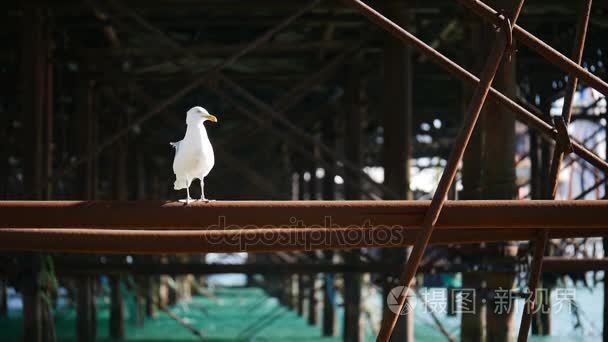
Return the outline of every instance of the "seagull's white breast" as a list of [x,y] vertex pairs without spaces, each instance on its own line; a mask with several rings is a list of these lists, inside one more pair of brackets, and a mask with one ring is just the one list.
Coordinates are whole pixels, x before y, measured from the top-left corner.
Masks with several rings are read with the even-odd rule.
[[177,183],[188,183],[182,185],[188,186],[191,181],[196,178],[201,179],[208,175],[214,165],[214,154],[213,149],[203,125],[200,126],[188,125],[185,137],[177,147],[173,165],[173,169],[176,176]]

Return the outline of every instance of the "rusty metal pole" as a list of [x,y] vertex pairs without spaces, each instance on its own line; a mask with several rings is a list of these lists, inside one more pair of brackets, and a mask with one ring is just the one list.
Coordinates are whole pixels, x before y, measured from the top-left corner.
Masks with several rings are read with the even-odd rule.
[[[400,283],[405,287],[398,300],[398,305],[384,316],[380,332],[378,336],[378,341],[388,341],[390,337],[407,298],[408,292],[427,246],[446,199],[448,191],[452,185],[457,169],[473,131],[476,123],[504,54],[511,42],[511,25],[508,18],[503,17],[504,20],[482,72],[479,84],[476,89],[468,109],[463,128],[456,139],[446,166],[425,217],[423,225],[423,230],[418,236],[404,270],[400,278]],[[523,6],[524,0],[519,0],[511,16],[511,22],[516,23]]]
[[[531,322],[531,317],[536,307],[536,291],[540,278],[543,260],[548,240],[548,229],[544,229],[539,232],[539,236],[536,242],[533,261],[532,262],[528,284],[529,297],[526,300],[522,316],[518,337],[518,342],[523,342],[527,341],[529,331]],[[586,36],[592,5],[592,0],[585,0],[582,4],[581,12],[579,16],[577,27],[573,53],[573,59],[579,64],[581,64],[585,44]],[[558,187],[558,176],[561,163],[565,153],[569,148],[568,142],[563,140],[568,136],[561,135],[561,140],[557,140],[553,156],[549,173],[550,198],[555,199]],[[571,111],[574,97],[577,87],[578,77],[571,75],[568,81],[562,111],[562,128],[567,135],[567,127],[571,118]]]

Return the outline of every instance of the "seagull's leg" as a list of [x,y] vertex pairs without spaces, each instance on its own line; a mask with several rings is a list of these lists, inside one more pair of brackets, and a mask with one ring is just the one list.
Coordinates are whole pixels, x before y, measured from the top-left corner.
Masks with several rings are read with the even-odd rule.
[[209,202],[214,200],[212,200],[206,199],[204,193],[204,177],[202,177],[200,178],[201,194],[201,201]]
[[189,191],[190,181],[191,180],[187,179],[187,185],[186,190],[187,188],[187,193],[186,204],[189,204],[191,200],[191,198],[189,194]]

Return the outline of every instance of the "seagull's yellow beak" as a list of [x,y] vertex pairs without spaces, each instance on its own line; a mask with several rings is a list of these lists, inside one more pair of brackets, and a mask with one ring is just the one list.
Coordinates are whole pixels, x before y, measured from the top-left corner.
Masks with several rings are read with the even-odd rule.
[[215,116],[211,114],[209,114],[208,119],[209,121],[214,122],[215,122],[216,124],[217,120],[216,116]]

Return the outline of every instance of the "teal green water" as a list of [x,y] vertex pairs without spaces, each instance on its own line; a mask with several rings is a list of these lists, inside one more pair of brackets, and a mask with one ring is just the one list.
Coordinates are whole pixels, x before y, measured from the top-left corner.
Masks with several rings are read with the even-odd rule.
[[[323,338],[319,327],[308,325],[305,319],[279,305],[276,299],[269,297],[260,288],[216,288],[213,299],[196,295],[191,301],[178,304],[170,310],[181,317],[202,332],[206,341],[341,341],[339,337]],[[553,336],[549,338],[531,337],[530,341],[538,342],[559,341],[601,341],[602,290],[601,285],[591,292],[587,289],[577,288],[576,298],[580,306],[579,310],[583,329],[574,329],[574,317],[570,310],[561,310],[553,315]],[[156,318],[146,318],[143,327],[137,327],[135,320],[133,295],[123,289],[126,303],[127,341],[194,341],[200,339],[160,310]],[[430,315],[418,304],[416,308],[415,334],[417,341],[441,341],[446,339],[437,330]],[[55,311],[55,319],[58,341],[75,341],[75,312],[71,307],[64,307]],[[21,321],[20,312],[14,309],[9,316],[0,319],[0,331],[2,331],[2,341],[20,341]],[[103,300],[97,300],[98,312],[97,333],[99,342],[108,340],[108,303]],[[440,314],[440,319],[453,336],[459,336],[459,317],[448,317]],[[366,340],[373,341],[375,336],[370,323],[374,318],[366,317]],[[520,301],[516,303],[516,317],[518,322],[523,303]],[[338,309],[338,321],[343,313]]]

